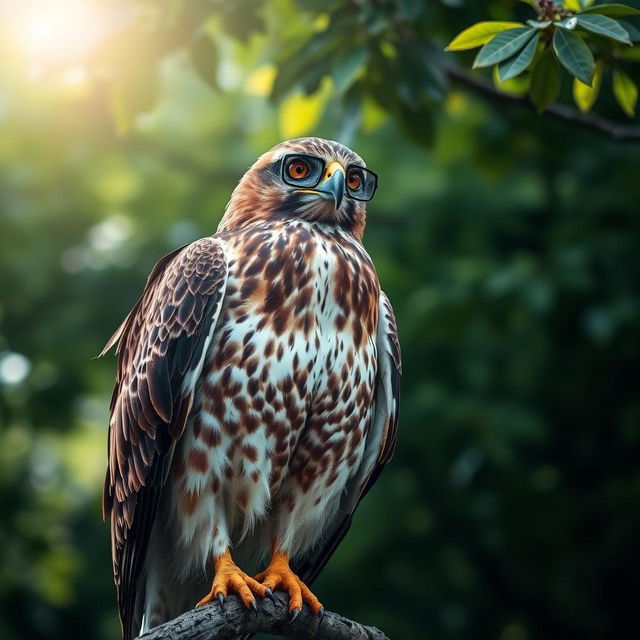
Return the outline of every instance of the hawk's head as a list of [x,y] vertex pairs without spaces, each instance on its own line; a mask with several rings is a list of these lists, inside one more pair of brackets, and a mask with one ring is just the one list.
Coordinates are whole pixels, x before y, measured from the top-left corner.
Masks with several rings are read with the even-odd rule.
[[242,227],[253,222],[275,218],[296,218],[312,221],[320,221],[345,229],[361,239],[364,228],[367,202],[373,195],[377,185],[377,176],[366,168],[364,161],[355,153],[340,143],[318,138],[300,138],[278,144],[259,158],[243,177],[233,193],[224,217],[219,225],[219,231]]

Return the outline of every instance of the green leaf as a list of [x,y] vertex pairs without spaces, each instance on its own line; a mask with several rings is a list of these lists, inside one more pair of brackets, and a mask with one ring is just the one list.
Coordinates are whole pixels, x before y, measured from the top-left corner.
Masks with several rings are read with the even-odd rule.
[[590,14],[600,14],[610,16],[623,16],[638,15],[640,14],[640,10],[634,8],[627,5],[614,3],[610,4],[596,5],[587,8],[580,12],[581,15]]
[[520,52],[513,57],[499,64],[498,72],[501,83],[518,75],[528,67],[534,59],[539,38],[540,33],[536,31],[535,35]]
[[214,89],[219,89],[217,74],[219,58],[217,48],[211,39],[207,34],[203,33],[195,38],[190,47],[189,52],[193,66],[201,79]]
[[564,0],[563,5],[566,8],[572,11],[579,11],[593,4],[593,0]]
[[585,113],[589,111],[593,105],[599,94],[602,77],[602,71],[603,65],[602,61],[598,61],[595,66],[594,77],[593,75],[592,87],[583,83],[578,79],[574,77],[573,88],[573,94],[574,100],[581,112]]
[[556,26],[564,29],[571,30],[575,30],[578,24],[576,16],[571,16],[555,23]]
[[527,20],[527,24],[532,27],[536,29],[545,30],[549,25],[553,24],[551,20],[540,21],[534,20]]
[[560,93],[561,85],[561,74],[559,65],[555,57],[550,50],[542,56],[533,69],[530,85],[530,96],[537,109],[541,112],[554,102]]
[[523,96],[528,93],[530,84],[530,77],[527,75],[521,75],[517,77],[511,78],[504,82],[501,81],[499,75],[499,68],[497,64],[493,68],[492,78],[495,87],[507,94],[517,96]]
[[329,78],[324,78],[317,92],[312,95],[307,95],[301,92],[294,93],[286,97],[279,106],[279,128],[284,138],[295,138],[310,133],[318,123],[324,112],[325,106],[331,94],[331,83]]
[[615,20],[606,16],[597,14],[591,15],[580,15],[576,16],[578,26],[584,30],[607,37],[614,40],[631,45],[628,32]]
[[594,60],[592,52],[583,40],[570,31],[562,29],[556,29],[553,38],[553,48],[559,60],[569,73],[579,79],[586,84],[591,86],[594,70]]
[[447,51],[458,51],[476,48],[485,44],[492,38],[499,33],[507,30],[524,26],[520,22],[513,22],[486,21],[477,23],[464,30],[453,39],[445,49]]
[[353,47],[354,35],[354,22],[350,19],[343,19],[343,16],[337,15],[331,18],[329,27],[312,38],[301,41],[296,39],[289,46],[284,48],[272,62],[276,65],[278,72],[272,88],[270,99],[274,102],[281,100],[297,86],[303,85],[308,89],[318,85],[323,77],[331,74],[335,63],[344,51]]
[[490,66],[508,58],[520,51],[526,45],[536,32],[534,28],[522,27],[520,28],[510,29],[498,34],[487,43],[480,51],[476,57],[473,66],[475,68]]
[[367,49],[365,45],[361,45],[350,51],[338,61],[333,70],[333,77],[335,89],[338,94],[342,93],[351,86],[366,62],[367,56]]
[[618,103],[627,116],[631,118],[634,116],[638,97],[638,89],[634,81],[624,72],[620,70],[616,70],[613,74],[613,81],[612,83],[614,95]]

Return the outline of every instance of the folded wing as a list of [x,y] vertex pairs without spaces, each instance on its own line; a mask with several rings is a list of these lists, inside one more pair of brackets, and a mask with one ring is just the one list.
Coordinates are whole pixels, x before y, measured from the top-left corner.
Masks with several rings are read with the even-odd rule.
[[138,580],[143,567],[153,523],[175,443],[181,436],[192,404],[194,391],[223,301],[227,276],[227,266],[222,248],[216,238],[204,238],[167,255],[154,267],[142,296],[105,348],[104,353],[117,343],[119,356],[116,383],[112,398],[108,448],[109,458],[103,497],[103,514],[111,517],[113,571],[118,593],[118,601],[124,640],[135,637],[135,608]]

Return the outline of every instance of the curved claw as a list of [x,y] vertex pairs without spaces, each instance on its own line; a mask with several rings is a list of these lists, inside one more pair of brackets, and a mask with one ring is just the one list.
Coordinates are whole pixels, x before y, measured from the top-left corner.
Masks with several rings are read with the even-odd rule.
[[196,606],[204,605],[213,602],[217,599],[222,609],[227,596],[234,592],[238,595],[246,608],[252,607],[256,612],[257,608],[256,596],[264,597],[265,587],[243,572],[234,562],[229,551],[227,551],[221,555],[214,558],[213,562],[215,571],[211,589],[207,595]]
[[289,564],[287,553],[275,550],[268,567],[254,578],[262,585],[263,589],[261,593],[275,601],[272,590],[277,589],[289,594],[289,601],[290,621],[294,621],[299,614],[305,602],[315,615],[323,607],[316,597],[304,583],[292,570]]
[[272,600],[275,604],[276,603],[276,599],[271,589],[267,588],[266,588],[265,592],[265,596]]

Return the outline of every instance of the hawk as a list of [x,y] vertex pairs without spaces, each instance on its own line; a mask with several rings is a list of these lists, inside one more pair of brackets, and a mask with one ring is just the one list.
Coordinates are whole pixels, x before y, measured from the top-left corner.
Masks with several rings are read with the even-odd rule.
[[[256,608],[256,597],[273,596],[272,590],[288,591],[292,617],[306,604],[319,616],[324,608],[309,588],[348,530],[355,509],[391,457],[396,441],[399,401],[400,351],[393,311],[362,242],[367,202],[376,191],[377,177],[356,153],[336,142],[315,138],[303,138],[280,143],[257,160],[235,188],[216,234],[173,251],[155,264],[141,297],[102,351],[118,345],[117,377],[110,408],[108,462],[103,499],[104,517],[111,516],[113,570],[124,640],[131,638],[192,608],[236,593],[247,607]],[[253,577],[242,569],[265,567]]]

